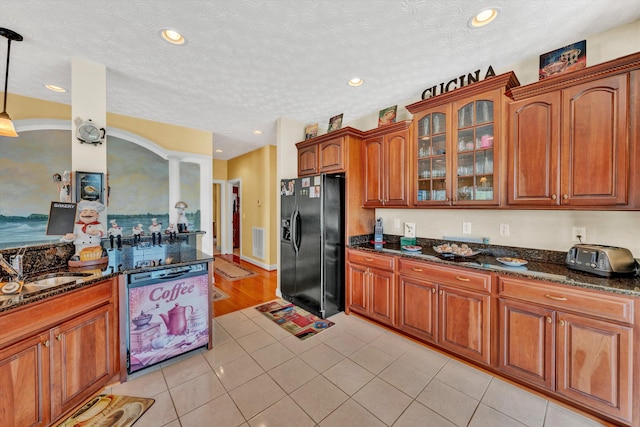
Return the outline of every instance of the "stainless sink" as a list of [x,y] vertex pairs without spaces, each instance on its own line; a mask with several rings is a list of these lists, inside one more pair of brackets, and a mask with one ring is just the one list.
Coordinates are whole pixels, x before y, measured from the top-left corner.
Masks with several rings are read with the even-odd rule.
[[36,277],[30,280],[25,281],[24,286],[24,291],[33,292],[64,285],[78,282],[84,280],[88,277],[94,275],[91,273],[75,273],[63,272],[61,273],[54,273]]

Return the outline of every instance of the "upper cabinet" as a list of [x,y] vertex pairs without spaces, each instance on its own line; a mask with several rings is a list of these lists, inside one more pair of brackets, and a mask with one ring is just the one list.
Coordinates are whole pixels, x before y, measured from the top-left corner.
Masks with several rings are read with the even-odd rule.
[[348,127],[308,140],[296,144],[298,151],[298,177],[327,173],[345,172],[348,164],[347,158],[349,151],[350,141],[355,138],[358,142],[362,135],[362,131]]
[[505,95],[506,91],[519,84],[514,73],[506,73],[450,92],[409,105],[407,109],[414,114],[414,130],[415,138],[412,142],[411,149],[416,158],[412,196],[412,204],[426,206],[495,206],[501,204],[501,156],[505,154],[503,140],[506,128],[505,112],[509,98]]
[[366,133],[363,143],[362,156],[364,175],[363,188],[364,192],[363,199],[365,207],[405,207],[409,205],[409,185],[411,157],[410,152],[410,121],[382,126]]
[[630,142],[638,140],[638,108],[640,53],[511,90],[514,101],[509,105],[508,172],[507,177],[508,205],[515,207],[627,209],[638,207],[638,147]]

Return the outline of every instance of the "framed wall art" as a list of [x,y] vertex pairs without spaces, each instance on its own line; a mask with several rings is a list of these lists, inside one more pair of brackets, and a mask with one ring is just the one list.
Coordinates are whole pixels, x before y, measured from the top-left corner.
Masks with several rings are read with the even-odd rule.
[[395,106],[389,107],[379,111],[379,115],[378,126],[382,126],[387,124],[396,123],[397,105],[393,105]]
[[584,40],[541,55],[540,54],[539,73],[539,80],[541,80],[565,73],[581,69],[586,67],[586,40]]
[[305,140],[307,140],[316,137],[318,133],[318,123],[314,123],[316,124],[311,124],[306,126],[305,129]]
[[92,201],[97,201],[104,204],[104,173],[87,172],[75,171],[76,195],[76,202],[79,202],[83,200]]
[[336,130],[341,129],[342,125],[343,114],[340,114],[333,117],[329,120],[329,123],[328,132],[331,132]]

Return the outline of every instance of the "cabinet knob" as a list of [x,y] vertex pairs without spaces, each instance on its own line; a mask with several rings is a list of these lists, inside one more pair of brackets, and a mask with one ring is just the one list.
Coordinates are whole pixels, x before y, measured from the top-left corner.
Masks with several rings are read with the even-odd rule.
[[560,320],[559,324],[561,325],[559,326],[564,326],[565,325],[565,321],[564,320]]
[[371,258],[364,258],[364,260],[368,262],[372,262],[374,260]]
[[568,298],[560,296],[557,296],[549,294],[544,294],[544,297],[550,299],[558,301],[567,301],[568,299]]
[[567,200],[568,199],[568,195],[567,194],[563,194],[562,198],[564,199],[562,200]]
[[50,342],[49,340],[45,340],[47,341],[43,341],[45,342],[43,343],[45,347],[49,347],[50,346]]
[[434,288],[432,288],[432,293],[434,293],[435,295],[436,289]]
[[443,291],[441,289],[439,292],[439,295],[443,295]]
[[549,316],[547,316],[546,319],[547,323],[552,323],[552,318]]
[[421,268],[412,267],[412,270],[417,272],[421,272],[424,270]]
[[556,194],[552,194],[551,198],[552,200],[556,200],[557,199],[557,195]]
[[468,282],[471,280],[468,278],[456,276],[456,279],[460,281],[467,282]]
[[60,341],[63,339],[62,334],[60,334],[56,336],[56,338],[59,342]]

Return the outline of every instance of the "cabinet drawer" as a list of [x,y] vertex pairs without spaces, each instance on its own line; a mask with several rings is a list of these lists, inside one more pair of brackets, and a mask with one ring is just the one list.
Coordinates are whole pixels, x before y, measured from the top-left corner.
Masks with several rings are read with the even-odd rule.
[[375,268],[387,270],[394,270],[395,264],[395,257],[386,255],[382,255],[374,254],[370,252],[356,251],[349,251],[348,260],[350,262]]
[[511,278],[499,277],[499,292],[501,297],[508,297],[550,306],[556,309],[572,311],[582,314],[590,315],[627,323],[633,323],[633,316],[634,304],[633,299],[612,294],[591,292],[559,285],[549,284],[542,282]]
[[409,260],[402,258],[399,261],[399,270],[400,274],[426,279],[441,284],[446,284],[478,291],[487,292],[491,292],[491,275],[477,272],[471,270],[452,267],[439,266],[432,263]]

